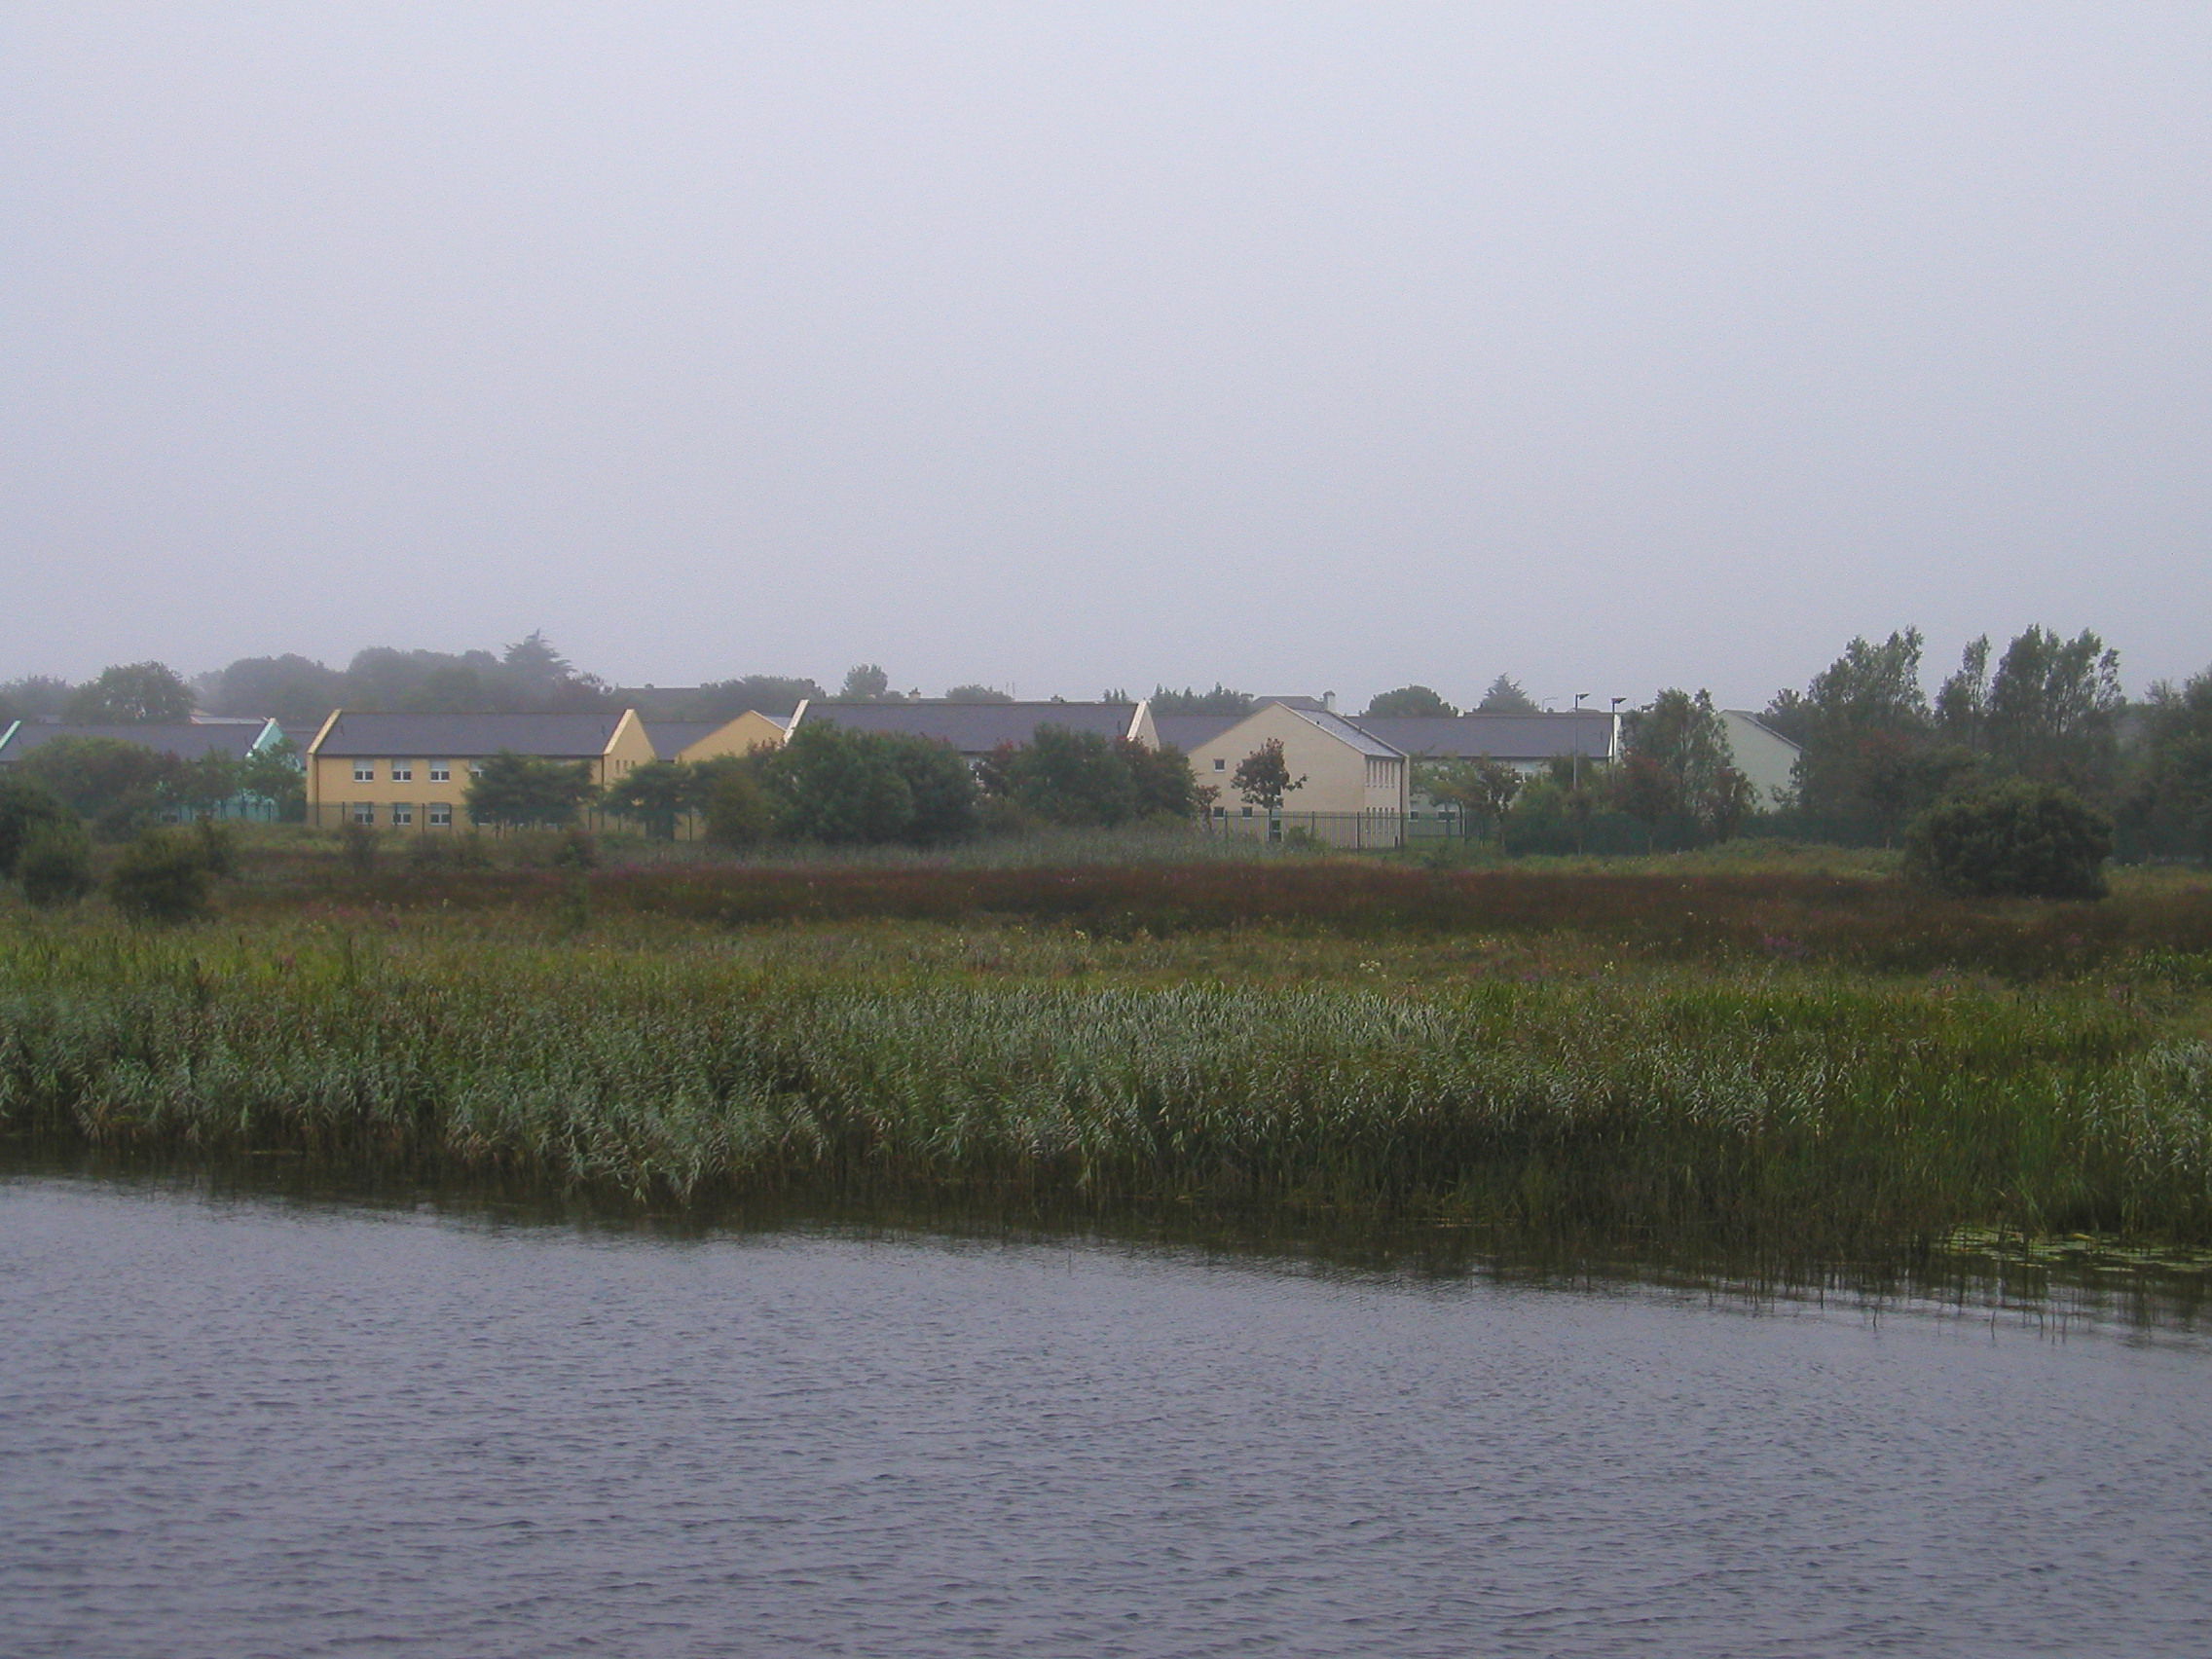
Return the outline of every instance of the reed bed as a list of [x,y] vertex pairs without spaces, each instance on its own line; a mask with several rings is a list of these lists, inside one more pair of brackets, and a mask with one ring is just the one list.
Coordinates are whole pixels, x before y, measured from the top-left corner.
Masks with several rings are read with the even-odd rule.
[[0,1125],[15,1136],[159,1155],[289,1154],[327,1166],[480,1175],[682,1204],[747,1195],[879,1195],[944,1190],[1058,1206],[1183,1205],[1601,1235],[1633,1244],[1862,1254],[1909,1249],[1970,1227],[2212,1240],[2212,1044],[2104,986],[1887,982],[1792,964],[1752,973],[1424,977],[1343,954],[1331,977],[1252,980],[1148,971],[1148,944],[1081,940],[1061,930],[976,939],[913,923],[857,935],[795,932],[554,941],[464,927],[210,927],[161,937],[81,922],[20,927],[0,942]]
[[[1892,877],[1777,871],[1435,870],[1368,859],[1277,859],[1187,863],[1088,864],[1054,866],[921,865],[650,866],[603,870],[591,879],[594,914],[734,930],[797,923],[1016,921],[1120,939],[1260,933],[1373,940],[1444,941],[1473,934],[1574,938],[1654,960],[1734,966],[1776,960],[1816,962],[1872,976],[1954,971],[2030,980],[2111,970],[2146,953],[2212,954],[2212,884],[2125,871],[2103,903],[1951,900],[1917,891]],[[362,879],[324,864],[304,877],[240,885],[225,902],[234,914],[269,920],[301,911],[543,915],[559,908],[573,879],[558,870],[387,870]]]

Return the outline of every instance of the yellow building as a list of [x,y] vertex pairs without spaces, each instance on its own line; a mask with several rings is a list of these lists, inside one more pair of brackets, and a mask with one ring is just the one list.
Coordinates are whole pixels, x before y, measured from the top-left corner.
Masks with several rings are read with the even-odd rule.
[[465,794],[485,760],[500,753],[587,764],[594,787],[603,788],[655,757],[654,747],[635,713],[419,715],[336,711],[329,716],[307,751],[308,822],[329,828],[346,822],[407,830],[456,828],[469,823]]
[[1215,829],[1232,832],[1271,834],[1267,813],[1238,797],[1233,781],[1238,765],[1272,740],[1280,742],[1290,777],[1305,781],[1284,797],[1279,826],[1306,830],[1334,844],[1362,846],[1396,845],[1410,799],[1406,755],[1309,699],[1270,700],[1244,716],[1157,716],[1160,739],[1184,751],[1198,784],[1219,791],[1210,812]]
[[749,711],[725,721],[650,719],[645,721],[658,759],[690,763],[782,747],[787,737],[786,722],[756,711]]

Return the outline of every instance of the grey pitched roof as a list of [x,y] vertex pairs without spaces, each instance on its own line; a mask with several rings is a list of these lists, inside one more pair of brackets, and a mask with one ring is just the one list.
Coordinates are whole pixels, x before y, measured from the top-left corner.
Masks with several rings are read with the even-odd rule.
[[1581,713],[1472,714],[1459,716],[1358,717],[1356,725],[1413,757],[1469,760],[1484,756],[1501,760],[1532,761],[1571,756],[1603,756],[1610,753],[1612,719],[1609,713],[1587,711]]
[[622,711],[576,714],[486,714],[431,715],[395,713],[341,712],[315,751],[316,755],[343,757],[478,757],[505,751],[523,755],[563,758],[595,757],[605,753],[622,717]]
[[1404,757],[1403,752],[1390,742],[1325,709],[1306,706],[1306,700],[1283,703],[1290,711],[1364,755],[1376,757]]
[[239,760],[246,757],[265,728],[265,722],[232,723],[89,724],[25,720],[17,725],[0,752],[0,765],[12,764],[41,747],[61,738],[110,739],[138,745],[190,761],[215,752]]
[[1188,753],[1217,737],[1250,718],[1248,714],[1183,714],[1161,715],[1157,713],[1153,716],[1155,728],[1161,741]]
[[806,704],[799,726],[820,721],[857,730],[909,734],[943,743],[967,756],[986,755],[1003,744],[1027,745],[1041,726],[1051,725],[1116,739],[1127,734],[1138,705],[1124,702],[966,704],[925,701],[897,704],[870,704],[819,701]]

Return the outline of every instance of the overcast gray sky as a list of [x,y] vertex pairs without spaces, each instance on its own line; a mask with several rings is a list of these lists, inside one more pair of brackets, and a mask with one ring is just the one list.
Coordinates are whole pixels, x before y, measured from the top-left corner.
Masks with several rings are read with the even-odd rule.
[[1806,681],[1853,635],[1921,625],[1936,678],[1972,633],[2093,627],[2120,650],[2130,690],[2212,660],[2212,5],[791,4],[42,6],[12,0],[0,27],[0,679],[158,656],[190,673],[250,654],[499,645],[539,626],[582,667],[657,684],[881,661],[901,687],[977,679],[1042,695],[1199,681],[1363,697],[1413,679],[1468,701],[1501,669],[1544,698],[1704,685],[1738,706]]

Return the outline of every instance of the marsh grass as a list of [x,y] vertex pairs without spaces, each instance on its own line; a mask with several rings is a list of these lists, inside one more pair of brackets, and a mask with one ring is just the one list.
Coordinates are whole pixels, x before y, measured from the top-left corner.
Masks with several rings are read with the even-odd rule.
[[186,1158],[285,1153],[318,1168],[477,1178],[683,1207],[750,1196],[935,1198],[1054,1211],[1184,1206],[1197,1215],[1274,1214],[1341,1228],[1425,1225],[1607,1240],[1639,1254],[1703,1249],[1862,1258],[1931,1250],[1963,1227],[2212,1242],[2212,1049],[2193,1029],[2202,999],[2177,980],[2163,993],[2071,980],[2022,986],[1974,976],[1887,980],[1797,959],[1615,959],[1605,939],[1496,929],[1440,941],[1424,930],[1377,940],[1256,927],[1140,938],[1016,922],[821,921],[742,928],[610,904],[606,874],[594,877],[591,922],[564,941],[540,919],[387,910],[202,926],[166,936],[16,914],[0,944],[0,1123],[21,1139]]

